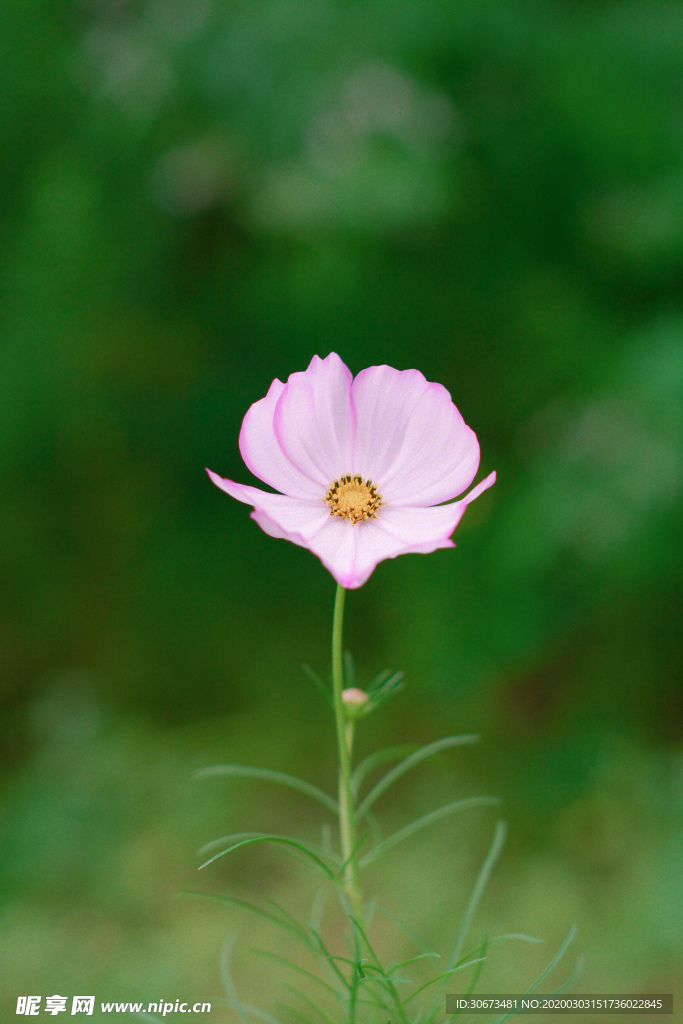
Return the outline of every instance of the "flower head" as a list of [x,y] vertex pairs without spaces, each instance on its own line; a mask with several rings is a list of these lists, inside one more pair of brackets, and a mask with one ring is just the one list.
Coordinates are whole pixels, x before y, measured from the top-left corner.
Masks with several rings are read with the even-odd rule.
[[337,354],[332,353],[324,359],[314,356],[307,370],[291,374],[286,384],[275,378],[266,396],[247,410],[238,442],[244,462],[254,475],[280,493],[272,493],[224,479],[207,469],[212,482],[238,500],[253,506],[252,517],[267,534],[292,541],[314,553],[342,587],[356,588],[365,583],[379,562],[408,552],[425,553],[455,545],[450,538],[468,503],[496,481],[493,472],[463,498],[451,501],[471,484],[479,465],[479,444],[442,385],[428,382],[418,370],[400,371],[386,365],[369,367],[354,378]]

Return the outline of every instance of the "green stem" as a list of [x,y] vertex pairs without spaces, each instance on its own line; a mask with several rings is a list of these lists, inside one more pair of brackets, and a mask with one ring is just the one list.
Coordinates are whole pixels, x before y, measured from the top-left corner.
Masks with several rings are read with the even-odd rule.
[[351,786],[351,751],[353,739],[353,724],[347,717],[342,699],[343,679],[342,641],[345,588],[338,584],[335,598],[332,637],[332,676],[339,765],[339,820],[342,858],[346,865],[344,873],[343,885],[354,917],[363,925],[363,903],[356,854],[355,810]]

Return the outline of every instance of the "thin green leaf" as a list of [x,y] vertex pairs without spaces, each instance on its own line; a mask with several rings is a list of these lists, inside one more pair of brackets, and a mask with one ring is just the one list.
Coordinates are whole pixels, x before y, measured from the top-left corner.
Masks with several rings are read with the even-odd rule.
[[[578,930],[576,926],[572,926],[567,936],[552,959],[545,969],[528,989],[525,994],[529,995],[543,982],[548,975],[560,961],[569,946],[574,939]],[[495,1021],[494,1024],[503,1024],[513,1015],[515,1011],[511,1011]]]
[[362,783],[368,774],[380,765],[388,761],[400,759],[415,751],[416,744],[403,744],[384,748],[369,755],[361,761],[353,772],[351,778],[351,784],[354,795],[356,798]]
[[559,963],[567,950],[577,935],[578,929],[576,925],[572,925],[567,934],[566,938],[551,960],[550,964],[531,986],[528,990],[530,992],[538,988],[542,981],[545,981],[550,973]]
[[322,921],[325,907],[330,894],[329,886],[322,885],[315,895],[312,902],[308,925],[312,931],[319,931],[322,926]]
[[251,951],[256,954],[285,966],[315,982],[326,989],[326,991],[343,1002],[343,995],[326,981],[307,969],[284,957],[266,950],[256,948]]
[[515,940],[532,943],[539,944],[544,942],[544,940],[539,938],[530,936],[522,933],[506,933],[499,936],[497,936],[488,941],[492,943],[500,941]]
[[403,685],[404,671],[396,671],[385,679],[380,683],[371,684],[369,691],[374,706],[378,706],[379,703],[387,697],[391,696],[400,691],[405,687]]
[[[452,961],[453,966],[457,966],[470,958],[474,957],[474,954],[479,953],[478,965],[465,991],[464,995],[469,995],[474,991],[479,979],[484,964],[489,943],[488,937],[486,935],[481,945],[471,950],[466,954],[456,963]],[[430,1014],[433,1014],[443,998],[443,994],[446,984],[442,984],[434,995],[430,1009]]]
[[304,673],[315,686],[319,689],[326,701],[331,706],[333,706],[333,698],[331,688],[323,682],[321,678],[318,675],[308,664],[304,663],[302,669]]
[[364,917],[365,927],[369,930],[373,926],[376,909],[376,902],[373,900],[366,905]]
[[366,965],[367,974],[364,975],[364,979],[368,982],[374,982],[380,985],[390,998],[396,1001],[400,999],[398,992],[394,985],[394,980],[399,981],[403,979],[390,979],[386,974],[382,968],[371,964]]
[[347,965],[351,967],[355,971],[357,971],[358,965],[366,962],[366,958],[363,958],[362,960],[345,957],[341,955],[330,955],[330,959],[334,961],[338,961]]
[[324,861],[302,843],[282,836],[265,834],[255,836],[232,845],[216,854],[201,865],[198,870],[201,870],[221,857],[241,847],[266,842],[283,845],[297,850],[316,864],[330,880],[334,880],[335,876],[332,870],[326,865]]
[[392,674],[391,669],[384,669],[379,672],[372,680],[368,686],[368,690],[369,692],[374,690],[381,686]]
[[403,681],[404,674],[401,670],[390,675],[379,684],[375,683],[370,686],[369,693],[372,711],[378,707],[388,698],[403,690]]
[[395,833],[374,849],[360,862],[360,866],[364,867],[373,862],[398,843],[442,819],[455,813],[471,808],[485,806],[497,806],[500,802],[498,798],[490,797],[470,797],[446,805],[421,817],[402,829]]
[[364,965],[368,963],[367,958],[360,958],[358,959],[347,957],[340,955],[331,955],[331,959],[347,965],[360,974],[358,976],[365,976],[360,972],[358,970],[360,966],[364,972]]
[[425,760],[444,750],[458,746],[472,744],[478,741],[478,737],[473,735],[447,737],[424,746],[408,756],[384,776],[367,795],[357,809],[357,821],[362,820],[363,816],[383,793],[396,781],[409,770]]
[[201,857],[212,850],[222,846],[228,845],[234,842],[238,842],[244,839],[253,837],[263,833],[251,832],[239,832],[225,835],[209,841],[201,846],[197,851],[197,855]]
[[268,906],[272,907],[280,914],[282,919],[288,921],[291,925],[300,929],[308,935],[308,932],[305,926],[300,922],[284,907],[273,900],[269,898],[264,901]]
[[[316,952],[316,946],[311,940],[305,929],[289,915],[290,920],[284,919],[255,904],[242,900],[220,894],[216,894],[193,891],[179,891],[176,895],[195,896],[212,901],[247,910],[253,914],[271,922],[299,938],[312,952]],[[274,904],[280,912],[283,909]]]
[[397,964],[393,968],[388,969],[387,973],[389,976],[404,967],[418,960],[428,958],[441,958],[440,954],[430,952],[426,952],[414,956]]
[[372,965],[368,965],[367,958],[360,958],[355,964],[355,968],[357,975],[359,979],[365,979],[366,976],[363,969],[363,965],[369,966],[371,969]]
[[337,966],[334,961],[317,929],[311,925],[307,929],[283,907],[274,901],[269,899],[265,902],[278,912],[279,917],[257,905],[233,898],[220,895],[189,892],[184,895],[199,895],[217,901],[244,908],[295,935],[314,956],[320,956],[331,970],[335,978],[344,989],[350,990],[349,983]]
[[[371,955],[374,959],[376,965],[381,971],[381,965],[378,957],[365,931],[356,918],[350,915],[350,919],[355,931],[362,939]],[[404,1024],[408,1024],[407,1018],[401,1001],[397,991],[390,979],[383,975],[383,979],[387,984],[387,990]]]
[[562,993],[572,986],[581,974],[585,965],[585,961],[583,957],[578,957],[574,970],[568,979],[562,985],[557,988],[553,989],[552,995],[558,995]]
[[390,670],[386,670],[386,672],[381,674],[383,678],[379,682],[379,676],[374,680],[370,688],[373,693],[386,690],[386,691],[399,689],[405,674],[402,670],[395,671],[391,674]]
[[356,1018],[356,1012],[359,988],[360,983],[356,972],[354,971],[351,975],[348,1002],[348,1007],[347,1016],[351,1024],[355,1024]]
[[449,967],[456,963],[461,954],[465,939],[480,900],[488,881],[490,874],[502,851],[507,833],[507,827],[504,821],[500,820],[496,823],[493,839],[489,850],[475,882],[461,925],[457,938],[449,959]]
[[282,986],[295,994],[304,1002],[319,1014],[327,1024],[336,1024],[335,1020],[312,998],[290,983],[283,981]]
[[[469,951],[465,956],[469,957],[479,950],[485,953],[488,946],[500,941],[515,940],[533,943],[541,943],[545,940],[519,933],[506,933],[490,939],[486,936],[481,946]],[[475,973],[464,994],[469,995],[474,991],[486,958],[482,955],[482,959]],[[436,1012],[436,1007],[438,1003],[438,995],[437,997],[437,1003],[432,1005],[430,1013]]]
[[222,980],[227,994],[242,1023],[243,1024],[248,1024],[247,1018],[236,991],[232,978],[230,965],[233,939],[230,935],[225,942],[220,957],[220,971]]
[[[309,1016],[303,1014],[301,1010],[297,1010],[294,1016],[294,1018],[298,1024],[320,1024]],[[283,1003],[277,1003],[277,1009],[286,1011],[291,1018],[293,1014],[292,1008],[284,1005]],[[286,983],[283,983],[283,987],[290,990],[297,995],[300,995],[296,988]]]
[[[211,851],[221,846],[237,844],[244,840],[265,836],[265,833],[253,832],[244,832],[242,833],[235,833],[226,835],[210,841],[198,850],[198,855],[202,856]],[[331,851],[323,847],[307,841],[300,841],[305,846],[314,853],[323,858],[327,857],[335,866],[339,866],[340,862],[338,857]],[[290,839],[293,837],[281,837]]]
[[481,945],[481,956],[477,967],[466,990],[466,994],[470,995],[475,989],[487,958],[486,955],[488,947],[488,939],[485,937]]
[[408,996],[405,1000],[406,1005],[409,1002],[423,991],[432,985],[437,983],[450,976],[458,971],[474,964],[480,963],[486,959],[485,957],[480,957],[457,965],[442,973],[434,977],[426,982]]
[[414,946],[424,954],[437,955],[432,953],[425,944],[400,918],[388,911],[379,904],[375,904],[377,912],[383,915],[388,920],[394,924],[413,942]]
[[397,1008],[403,1023],[408,1024],[396,991],[391,992],[391,987],[387,985],[377,987],[379,982],[387,979],[374,976],[366,975],[364,981],[359,983],[359,992],[361,984],[368,998],[364,998],[359,995],[357,999],[357,1003],[365,1003],[373,1005],[381,1010],[383,1014],[388,1013],[391,1018],[395,1017]]
[[348,866],[356,857],[358,851],[367,838],[367,833],[358,839],[355,845],[346,859],[340,863],[337,858],[336,863],[338,868],[336,876],[337,880],[341,880]]
[[337,978],[347,990],[351,991],[351,985],[337,965],[335,960],[340,958],[334,957],[327,948],[320,933],[311,929],[311,934],[315,942],[317,949],[323,956]]
[[199,779],[224,776],[234,778],[246,778],[263,781],[268,781],[297,790],[322,804],[334,815],[338,815],[338,803],[331,796],[316,786],[289,774],[280,771],[244,765],[227,764],[205,767],[194,774],[194,778]]
[[321,826],[321,847],[327,855],[335,857],[332,844],[332,831],[329,822],[324,822]]
[[[492,939],[485,938],[481,945],[469,951],[464,958],[468,958],[478,951],[482,954],[479,965],[465,991],[464,995],[470,995],[475,989],[479,979],[484,963],[486,959],[485,954],[488,946],[496,942],[514,939],[534,943],[541,943],[543,940],[519,933],[508,933],[497,936]],[[439,995],[438,993],[430,1010],[431,1016],[435,1013],[439,1004]]]
[[572,925],[566,938],[550,962],[548,966],[528,990],[528,994],[532,992],[541,984],[563,957],[565,952],[576,936],[578,929],[576,925]]

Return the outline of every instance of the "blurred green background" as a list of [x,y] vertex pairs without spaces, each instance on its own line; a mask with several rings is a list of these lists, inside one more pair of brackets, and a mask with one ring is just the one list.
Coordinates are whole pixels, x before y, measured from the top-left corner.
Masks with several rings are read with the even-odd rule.
[[[501,795],[510,839],[471,930],[472,941],[510,929],[540,935],[544,946],[497,946],[481,985],[522,991],[574,922],[580,931],[557,982],[584,956],[578,992],[676,991],[683,999],[683,710],[680,686],[680,513],[683,382],[683,7],[675,2],[550,0],[4,0],[0,9],[1,566],[0,621],[1,754],[0,1003],[13,1020],[17,994],[95,994],[98,999],[220,998],[220,946],[229,931],[245,958],[235,967],[245,997],[268,1008],[279,998],[271,968],[251,967],[248,950],[263,941],[260,925],[218,906],[171,895],[191,887],[305,908],[310,891],[297,865],[274,851],[222,860],[197,880],[195,849],[218,834],[253,827],[320,835],[316,806],[248,782],[191,781],[195,768],[224,760],[266,765],[334,787],[333,728],[300,664],[327,673],[333,581],[311,554],[262,534],[242,507],[211,486],[202,467],[251,483],[236,446],[241,418],[270,384],[334,349],[354,371],[382,361],[444,383],[481,442],[483,474],[497,468],[498,484],[471,507],[457,532],[457,549],[385,562],[347,602],[347,637],[364,683],[385,665],[406,670],[406,691],[360,730],[359,749],[476,731],[482,743],[444,756],[377,806],[390,828],[443,799],[485,791]],[[441,825],[395,854],[367,885],[427,940],[445,953],[490,840],[496,812],[482,810]]]

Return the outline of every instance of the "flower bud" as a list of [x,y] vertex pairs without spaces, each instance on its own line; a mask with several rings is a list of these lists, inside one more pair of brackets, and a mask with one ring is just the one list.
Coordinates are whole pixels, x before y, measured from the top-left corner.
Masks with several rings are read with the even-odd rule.
[[353,687],[342,690],[342,700],[348,713],[353,714],[359,711],[368,703],[369,699],[368,694],[358,688]]

